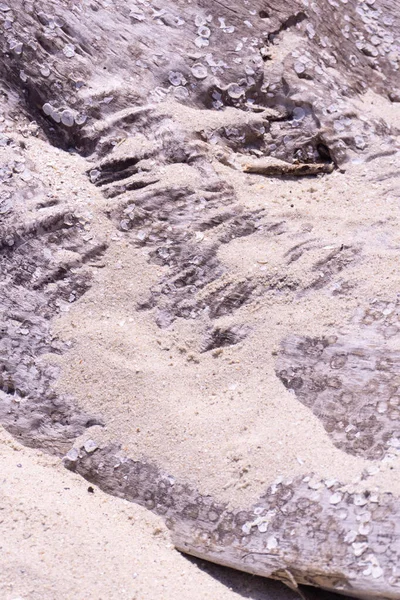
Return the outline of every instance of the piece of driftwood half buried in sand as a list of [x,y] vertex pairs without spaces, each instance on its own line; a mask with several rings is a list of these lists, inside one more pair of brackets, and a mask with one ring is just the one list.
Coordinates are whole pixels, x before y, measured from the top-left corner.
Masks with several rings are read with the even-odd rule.
[[332,2],[303,0],[230,2],[168,0],[162,3],[123,1],[60,2],[8,0],[0,4],[2,121],[1,144],[1,323],[0,422],[23,443],[65,456],[65,465],[110,493],[141,504],[164,517],[177,549],[210,561],[285,582],[289,586],[309,585],[361,598],[400,598],[400,324],[398,259],[399,203],[399,5],[394,0]]

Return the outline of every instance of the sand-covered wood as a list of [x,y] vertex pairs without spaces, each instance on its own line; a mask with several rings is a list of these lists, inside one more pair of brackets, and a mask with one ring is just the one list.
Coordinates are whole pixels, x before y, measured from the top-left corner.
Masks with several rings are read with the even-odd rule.
[[167,2],[161,7],[149,2],[26,2],[0,3],[2,99],[0,229],[1,267],[1,362],[0,423],[22,442],[65,457],[66,465],[110,493],[145,506],[165,518],[177,548],[201,558],[282,581],[293,588],[306,584],[360,597],[399,598],[399,518],[400,474],[398,302],[399,194],[398,111],[399,13],[397,1],[299,2]]

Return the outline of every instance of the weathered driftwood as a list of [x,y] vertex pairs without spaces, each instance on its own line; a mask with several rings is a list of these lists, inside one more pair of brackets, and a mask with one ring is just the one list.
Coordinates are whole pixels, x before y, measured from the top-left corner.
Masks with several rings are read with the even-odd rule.
[[163,516],[172,534],[176,547],[184,552],[224,565],[262,576],[278,579],[295,589],[300,584],[318,586],[348,595],[363,598],[377,597],[398,598],[400,579],[395,575],[400,555],[400,516],[398,499],[390,494],[351,493],[344,491],[339,483],[319,480],[311,474],[288,482],[280,480],[270,486],[263,497],[253,506],[234,511],[208,497],[202,496],[188,485],[180,482],[151,464],[134,461],[125,456],[118,447],[107,447],[88,452],[83,448],[71,450],[66,459],[67,466],[108,492],[138,503]]
[[291,176],[295,177],[312,176],[327,173],[332,173],[334,168],[333,163],[289,163],[275,159],[267,158],[261,158],[263,159],[254,160],[246,162],[243,167],[244,172],[269,176]]
[[[390,145],[392,131],[380,120],[361,121],[352,99],[367,86],[379,93],[394,95],[397,79],[398,57],[394,40],[399,32],[399,13],[394,2],[348,2],[339,7],[335,3],[253,0],[250,14],[245,2],[222,3],[203,0],[189,4],[178,0],[163,2],[163,9],[133,2],[27,2],[17,0],[0,6],[3,51],[0,60],[5,116],[14,122],[14,129],[27,135],[34,130],[51,143],[91,156],[87,172],[93,184],[103,187],[106,197],[116,199],[108,213],[120,231],[136,233],[144,224],[154,228],[152,258],[170,270],[147,304],[160,307],[160,326],[179,318],[198,318],[206,307],[212,319],[232,312],[266,289],[296,288],[289,276],[270,275],[267,280],[247,278],[207,290],[208,284],[218,282],[222,271],[217,251],[220,244],[256,231],[261,221],[273,235],[283,233],[281,223],[267,223],[263,214],[245,213],[237,206],[232,186],[208,167],[215,144],[241,154],[257,152],[273,158],[249,159],[244,171],[269,175],[304,175],[331,172],[333,162],[345,161],[349,151],[358,151],[378,140]],[[343,490],[340,482],[319,481],[313,474],[271,484],[257,504],[237,512],[165,474],[161,465],[145,464],[122,455],[118,446],[68,452],[67,465],[111,493],[139,503],[163,516],[179,549],[215,562],[284,581],[289,585],[309,584],[360,597],[400,597],[400,531],[399,499],[392,495],[356,494]],[[78,298],[91,286],[91,264],[101,258],[109,242],[88,244],[73,207],[62,204],[34,180],[28,186],[5,169],[2,175],[6,195],[2,196],[1,269],[0,307],[2,312],[0,421],[23,442],[63,454],[84,429],[102,421],[101,415],[82,415],[71,399],[58,397],[50,386],[58,372],[36,360],[44,352],[66,352],[66,347],[49,335],[50,324],[63,302]],[[335,398],[344,392],[355,412],[361,407],[364,391],[355,373],[389,389],[391,377],[397,376],[398,353],[378,349],[373,357],[385,367],[371,362],[371,337],[358,339],[323,340],[292,338],[284,341],[277,362],[277,377],[320,417],[332,439],[347,451],[374,458],[383,453],[383,434],[394,435],[386,416],[394,407],[370,415],[345,437],[338,413],[320,409],[332,369],[342,369],[331,384]],[[208,204],[208,221],[195,213],[196,188],[189,182],[165,183],[156,167],[174,164],[192,165],[203,178]],[[334,251],[314,269],[319,272],[307,291],[321,289],[357,258],[357,249],[345,247]],[[199,127],[190,125],[194,114],[199,118],[231,106],[230,122],[204,128],[199,145]],[[195,234],[223,223],[225,228],[208,247],[198,250]],[[166,257],[158,252],[176,221],[188,223],[174,238],[176,249]],[[54,206],[54,211],[28,222],[26,200],[37,197],[37,206]],[[267,115],[242,119],[254,105],[278,108],[273,128]],[[72,246],[80,259],[54,267],[53,255]],[[5,140],[2,152],[15,152],[15,162],[26,155],[26,146],[11,138]],[[304,47],[300,56],[285,51],[285,39],[297,34]],[[381,51],[369,42],[371,27],[377,27],[387,46]],[[166,299],[161,287],[180,281],[173,299]],[[222,19],[209,40],[207,15]],[[208,348],[221,337],[238,333],[212,331]],[[191,285],[193,277],[205,291],[200,299]],[[250,28],[253,42],[249,47],[237,41],[249,37]],[[234,31],[237,38],[227,53],[227,41]],[[179,111],[169,111],[162,101],[166,99]],[[197,265],[187,264],[195,250]],[[197,54],[201,47],[213,55]],[[187,202],[176,211],[177,201]]]

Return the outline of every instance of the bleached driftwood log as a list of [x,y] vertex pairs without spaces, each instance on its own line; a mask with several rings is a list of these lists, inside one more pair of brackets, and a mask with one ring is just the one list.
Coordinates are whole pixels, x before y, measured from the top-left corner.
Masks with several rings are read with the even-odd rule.
[[[134,243],[151,244],[154,259],[169,268],[165,283],[175,287],[172,299],[155,290],[147,305],[161,307],[162,325],[179,318],[201,319],[206,309],[212,319],[236,310],[265,289],[265,283],[249,277],[199,295],[198,291],[218,281],[222,273],[217,250],[233,238],[254,233],[264,217],[238,209],[232,184],[209,167],[215,145],[233,155],[246,154],[245,172],[267,175],[327,175],[350,154],[382,143],[391,155],[395,132],[377,116],[366,123],[357,112],[359,96],[367,87],[386,97],[397,98],[399,57],[397,40],[400,29],[398,3],[380,0],[362,3],[353,0],[343,3],[253,0],[250,9],[245,2],[167,1],[162,8],[149,2],[91,0],[87,2],[6,0],[0,4],[2,43],[0,62],[5,127],[1,150],[7,163],[2,171],[1,224],[2,279],[0,306],[2,316],[0,421],[25,443],[67,455],[66,465],[113,494],[141,504],[164,517],[177,547],[187,553],[252,573],[281,580],[295,589],[299,583],[318,586],[362,598],[400,598],[400,499],[393,494],[358,493],[307,472],[293,480],[273,482],[255,505],[234,512],[216,499],[202,496],[186,482],[176,481],[149,457],[148,464],[123,455],[118,446],[70,449],[74,439],[88,427],[104,422],[102,415],[84,415],[71,399],[57,396],[51,387],[58,371],[38,359],[44,352],[65,353],[68,348],[50,335],[50,324],[65,303],[77,300],[91,286],[92,264],[101,260],[111,240],[89,243],[76,205],[64,203],[28,173],[17,179],[31,155],[18,135],[39,135],[50,144],[88,156],[88,178],[115,202],[107,210],[118,231],[136,235]],[[300,337],[283,340],[276,366],[278,378],[321,419],[335,443],[349,453],[379,459],[396,433],[393,380],[398,377],[399,351],[381,346],[368,334],[358,340],[316,340]],[[319,290],[355,260],[358,249],[342,246],[314,267],[319,276],[302,292]],[[190,165],[205,181],[209,221],[196,214],[196,190],[190,181],[164,182],[161,166]],[[208,335],[204,351],[245,338],[243,328],[215,329]],[[198,250],[196,235],[223,223],[227,228],[206,249]],[[376,401],[366,418],[356,419],[355,414],[364,411],[365,383],[375,386]],[[187,223],[174,235],[175,250],[166,257],[159,252],[175,223]],[[267,289],[296,289],[289,277],[270,276]],[[337,400],[339,418],[331,404],[328,413],[320,408],[326,398]],[[144,224],[153,232],[149,242],[136,236]],[[382,310],[372,322],[384,327],[387,307]],[[29,213],[26,201],[37,200],[35,216]],[[350,430],[342,430],[345,417],[354,421]],[[293,47],[293,38],[303,44],[301,53]],[[60,250],[68,258],[53,262]],[[196,251],[195,266],[186,260]]]

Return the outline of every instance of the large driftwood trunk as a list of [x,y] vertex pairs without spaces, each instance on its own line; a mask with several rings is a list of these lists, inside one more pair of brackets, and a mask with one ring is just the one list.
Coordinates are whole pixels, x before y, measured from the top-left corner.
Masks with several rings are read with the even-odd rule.
[[[117,230],[139,249],[149,249],[149,260],[166,268],[163,277],[137,311],[152,310],[161,329],[180,319],[193,319],[209,325],[200,351],[209,352],[247,339],[248,329],[239,325],[223,329],[215,320],[270,293],[317,294],[326,289],[339,296],[346,292],[340,275],[362,258],[359,245],[337,247],[312,266],[309,285],[301,289],[288,272],[244,277],[240,282],[223,279],[224,267],[218,254],[220,246],[263,229],[270,236],[291,237],[290,231],[264,211],[252,212],[241,208],[234,186],[218,169],[218,165],[259,176],[284,178],[321,175],[328,178],[335,169],[345,170],[350,156],[367,166],[376,159],[391,182],[398,176],[398,132],[377,114],[361,114],[363,95],[367,90],[393,102],[399,102],[399,59],[400,7],[395,0],[236,1],[232,2],[170,0],[159,5],[133,1],[1,1],[2,52],[0,59],[3,106],[1,220],[1,268],[0,307],[2,316],[0,421],[26,444],[67,455],[66,465],[109,492],[138,503],[164,516],[177,548],[192,555],[252,573],[281,580],[294,588],[303,583],[359,597],[400,598],[400,499],[393,493],[359,492],[311,473],[270,483],[257,503],[235,511],[225,503],[196,491],[189,472],[185,481],[178,481],[148,453],[147,462],[124,454],[118,445],[85,444],[71,449],[74,440],[89,427],[106,424],[103,414],[85,414],[71,397],[61,396],[52,389],[58,370],[39,358],[44,353],[65,354],[69,347],[51,335],[51,322],[68,302],[78,301],[92,285],[93,274],[112,241],[105,239],[88,240],[78,201],[59,198],[32,174],[41,172],[29,145],[30,136],[37,136],[53,147],[73,150],[86,158],[88,179],[107,199],[104,210]],[[302,330],[283,340],[276,352],[276,375],[322,422],[335,445],[350,454],[377,461],[395,455],[398,447],[399,395],[398,305],[389,298],[387,302],[364,303],[355,317],[350,314],[342,329],[319,339]],[[288,266],[313,247],[324,248],[324,242],[293,237],[293,248],[287,259]],[[189,175],[170,181],[170,165],[184,165]],[[199,185],[208,213],[197,212]],[[210,242],[200,248],[197,241],[205,230],[210,232]]]

